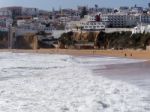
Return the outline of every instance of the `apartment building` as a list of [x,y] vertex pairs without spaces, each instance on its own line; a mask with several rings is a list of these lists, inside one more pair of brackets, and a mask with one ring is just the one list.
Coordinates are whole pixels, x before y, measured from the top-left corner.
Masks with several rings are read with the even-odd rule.
[[39,12],[40,11],[36,8],[22,8],[22,15],[26,16],[24,15],[29,16],[38,16]]
[[82,26],[83,30],[98,31],[105,30],[105,24],[103,22],[99,22],[95,21],[96,22],[92,21],[88,21],[86,22],[82,22],[81,24],[81,28]]
[[42,21],[40,17],[40,19],[38,18],[34,18],[36,19],[21,20],[17,20],[16,35],[22,35],[26,33],[37,33],[41,31],[43,31],[47,33],[52,33],[52,29],[51,25],[46,22],[45,23],[43,19]]
[[137,25],[137,22],[139,18],[137,20],[137,17],[133,15],[129,15],[126,13],[111,13],[109,14],[102,14],[101,17],[102,21],[108,23],[106,25],[108,26],[106,27],[119,28],[133,27]]
[[105,22],[102,22],[100,18],[100,15],[87,15],[87,17],[86,15],[82,21],[81,19],[80,25],[82,29],[83,27],[83,30],[89,30],[92,31],[90,30],[94,31],[98,31],[105,30],[105,25],[106,27]]
[[8,31],[10,24],[11,26],[13,21],[10,17],[0,16],[0,17],[0,31]]
[[5,7],[0,9],[7,10],[11,11],[12,15],[13,19],[14,18],[17,16],[21,16],[22,14],[22,7],[15,6],[11,7]]
[[148,14],[141,14],[140,17],[140,21],[141,23],[150,24],[150,15]]
[[12,15],[11,11],[7,9],[2,9],[1,7],[0,12],[0,16],[11,17],[12,17]]

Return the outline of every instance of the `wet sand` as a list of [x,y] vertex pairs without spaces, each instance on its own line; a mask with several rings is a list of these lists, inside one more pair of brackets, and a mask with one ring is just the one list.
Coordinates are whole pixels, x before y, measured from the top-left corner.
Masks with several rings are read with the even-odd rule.
[[150,59],[150,51],[146,51],[142,50],[138,51],[139,50],[84,50],[68,49],[44,49],[32,50],[28,50],[22,49],[20,50],[16,49],[18,50],[14,49],[3,49],[5,50],[0,50],[2,52],[8,52],[12,51],[10,52],[21,53],[41,53],[56,54],[65,54],[77,56],[81,55],[88,56],[107,56],[122,57],[128,58],[141,59]]
[[106,68],[104,69],[93,69],[93,72],[97,75],[103,76],[110,79],[114,80],[125,81],[125,82],[133,84],[144,90],[150,91],[150,61],[146,61],[144,62],[135,63],[125,64],[110,65],[106,65]]

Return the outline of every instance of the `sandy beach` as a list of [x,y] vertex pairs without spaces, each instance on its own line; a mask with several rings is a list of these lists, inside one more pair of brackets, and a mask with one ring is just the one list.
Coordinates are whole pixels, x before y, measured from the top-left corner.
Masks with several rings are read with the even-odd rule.
[[14,49],[3,49],[5,50],[0,50],[2,52],[7,52],[11,51],[9,52],[20,53],[44,53],[48,54],[46,53],[51,54],[65,54],[78,56],[81,55],[93,56],[94,55],[99,56],[97,55],[103,56],[107,56],[122,57],[137,59],[150,59],[150,51],[141,50],[137,51],[139,50],[83,50],[67,49],[41,49],[33,50],[17,49],[18,50]]

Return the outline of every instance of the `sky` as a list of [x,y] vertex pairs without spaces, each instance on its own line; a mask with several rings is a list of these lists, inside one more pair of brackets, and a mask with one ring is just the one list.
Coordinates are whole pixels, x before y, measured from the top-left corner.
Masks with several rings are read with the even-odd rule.
[[0,7],[11,6],[20,6],[29,7],[33,7],[46,10],[52,10],[52,8],[58,9],[61,8],[76,8],[76,7],[81,5],[85,5],[90,7],[96,5],[94,4],[98,4],[99,7],[107,7],[118,8],[120,6],[134,6],[136,3],[138,7],[139,6],[148,7],[148,5],[146,4],[150,3],[150,0],[0,0]]

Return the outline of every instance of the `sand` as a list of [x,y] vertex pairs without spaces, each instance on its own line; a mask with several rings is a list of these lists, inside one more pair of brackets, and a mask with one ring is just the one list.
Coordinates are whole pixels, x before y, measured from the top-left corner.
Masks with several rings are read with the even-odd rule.
[[91,56],[96,55],[107,56],[122,57],[130,58],[139,59],[150,59],[150,51],[140,50],[83,50],[67,49],[46,49],[30,50],[25,50],[23,49],[19,50],[13,49],[9,50],[11,49],[7,50],[9,49],[3,49],[5,50],[0,50],[2,52],[9,52],[9,51],[17,53],[41,53],[56,54],[65,54],[78,56],[79,55],[86,55]]

